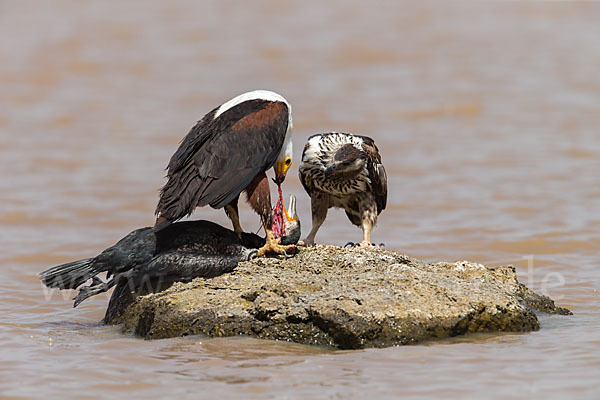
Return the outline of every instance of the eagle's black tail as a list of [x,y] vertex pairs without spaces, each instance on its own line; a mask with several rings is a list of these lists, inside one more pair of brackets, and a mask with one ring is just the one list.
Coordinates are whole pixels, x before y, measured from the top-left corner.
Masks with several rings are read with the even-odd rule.
[[53,267],[40,273],[40,278],[43,283],[50,288],[69,289],[75,289],[100,272],[94,266],[94,258],[88,258],[67,263]]

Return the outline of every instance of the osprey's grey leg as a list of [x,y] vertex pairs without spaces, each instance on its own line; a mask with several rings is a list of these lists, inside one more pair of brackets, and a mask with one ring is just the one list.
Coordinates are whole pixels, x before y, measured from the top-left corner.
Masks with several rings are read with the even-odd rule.
[[310,232],[303,242],[303,245],[308,246],[313,246],[315,243],[315,237],[318,230],[325,220],[327,215],[329,203],[327,195],[321,194],[314,194],[311,198],[312,224],[312,228]]
[[361,247],[371,246],[370,234],[377,221],[377,211],[374,199],[368,198],[360,204],[362,228],[363,232],[363,238],[360,244]]
[[362,225],[363,233],[363,238],[359,245],[362,247],[367,247],[371,245],[370,236],[371,227],[363,222],[363,227]]

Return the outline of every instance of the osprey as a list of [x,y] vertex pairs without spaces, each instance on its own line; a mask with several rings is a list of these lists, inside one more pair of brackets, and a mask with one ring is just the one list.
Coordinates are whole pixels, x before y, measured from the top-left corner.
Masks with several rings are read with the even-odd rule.
[[378,150],[372,138],[345,133],[332,132],[313,135],[308,140],[304,148],[299,173],[300,179],[306,191],[311,198],[312,222],[312,229],[304,241],[304,245],[313,245],[316,234],[326,217],[329,207],[343,208],[352,223],[362,228],[363,234],[362,246],[370,245],[370,232],[376,224],[378,216],[386,206],[387,196],[387,176]]
[[238,96],[214,109],[207,114],[192,128],[170,160],[167,169],[167,181],[160,193],[160,198],[155,212],[157,216],[155,227],[156,232],[192,212],[195,208],[209,205],[214,209],[224,208],[232,222],[235,233],[240,237],[243,230],[239,223],[238,200],[241,193],[245,192],[249,203],[255,212],[259,214],[266,233],[266,245],[258,251],[258,255],[273,252],[282,254],[294,247],[279,245],[280,238],[275,237],[272,230],[273,222],[269,184],[266,171],[273,167],[275,171],[275,183],[280,187],[292,162],[292,145],[291,136],[292,120],[291,105],[280,95],[271,91],[255,90]]

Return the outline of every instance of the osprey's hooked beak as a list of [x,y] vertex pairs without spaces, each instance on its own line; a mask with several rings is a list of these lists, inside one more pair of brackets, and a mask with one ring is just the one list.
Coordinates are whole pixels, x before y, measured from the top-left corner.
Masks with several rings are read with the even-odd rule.
[[324,172],[325,176],[328,177],[329,177],[336,172],[337,168],[337,164],[335,162],[331,162],[326,168]]
[[275,172],[275,177],[274,182],[279,185],[280,184],[284,181],[288,170],[292,163],[292,161],[291,157],[287,157],[282,161],[277,161],[274,166]]

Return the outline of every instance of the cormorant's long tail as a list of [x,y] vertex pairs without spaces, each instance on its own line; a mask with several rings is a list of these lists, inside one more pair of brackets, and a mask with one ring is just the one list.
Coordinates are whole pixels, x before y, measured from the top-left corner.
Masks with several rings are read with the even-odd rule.
[[53,267],[40,273],[40,279],[45,285],[52,288],[67,289],[75,289],[100,272],[94,268],[93,264],[94,258],[88,258],[67,263]]

